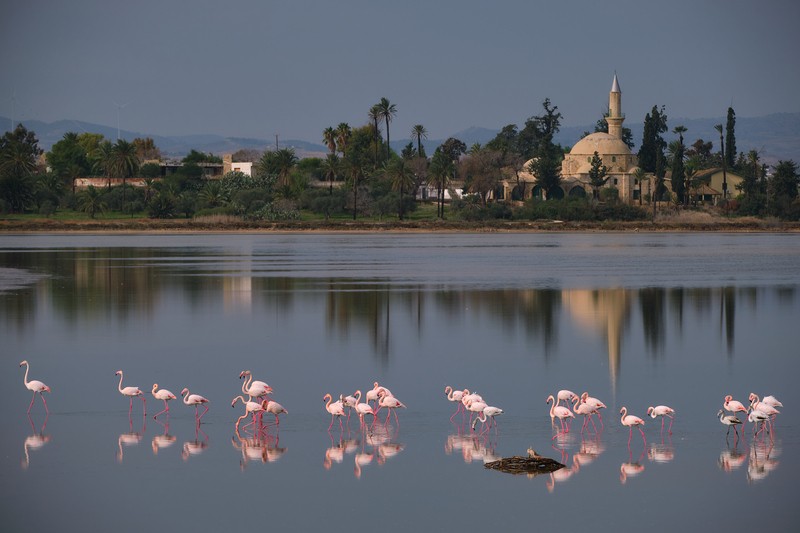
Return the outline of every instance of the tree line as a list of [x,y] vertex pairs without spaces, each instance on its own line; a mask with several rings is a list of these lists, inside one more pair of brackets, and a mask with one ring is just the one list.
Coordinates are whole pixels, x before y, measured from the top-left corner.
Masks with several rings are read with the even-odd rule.
[[[736,153],[735,112],[729,107],[726,126],[718,125],[720,150],[714,151],[714,143],[700,138],[688,147],[683,139],[688,130],[680,124],[672,129],[678,138],[668,144],[663,137],[668,130],[665,107],[654,106],[644,119],[643,137],[638,153],[639,206],[619,204],[615,188],[607,186],[608,170],[595,152],[589,175],[590,198],[559,198],[561,162],[568,150],[553,140],[561,125],[562,115],[549,99],[543,100],[540,114],[529,117],[521,126],[506,124],[490,142],[467,147],[460,139],[448,138],[428,157],[422,141],[429,135],[422,124],[413,125],[410,142],[398,153],[390,147],[390,128],[399,108],[385,97],[367,109],[363,125],[352,127],[345,122],[322,129],[322,140],[329,151],[324,158],[298,158],[292,148],[234,153],[234,160],[255,160],[252,176],[230,171],[220,179],[208,180],[202,171],[205,163],[221,164],[220,157],[191,150],[174,173],[162,176],[161,152],[150,138],[110,141],[97,134],[68,132],[44,155],[33,132],[20,125],[0,138],[0,212],[52,215],[60,211],[81,211],[92,217],[107,211],[158,218],[228,215],[257,220],[294,219],[306,214],[323,217],[396,217],[403,220],[426,204],[435,204],[437,218],[486,219],[633,219],[648,216],[642,203],[641,182],[653,178],[655,187],[647,202],[667,201],[676,207],[689,206],[692,191],[699,186],[697,177],[703,169],[721,167],[724,172],[735,172],[745,178],[739,190],[725,191],[723,202],[729,213],[800,220],[797,165],[792,161],[781,161],[770,170],[755,150]],[[76,188],[78,178],[93,176],[109,179],[105,187]],[[535,174],[542,196],[531,198],[523,172]],[[500,203],[503,183],[512,183],[511,197]],[[629,128],[623,128],[623,142],[634,147]],[[604,116],[600,117],[594,131],[608,131]],[[127,181],[136,178],[143,186],[132,187]],[[456,194],[455,183],[466,193],[462,198]]]

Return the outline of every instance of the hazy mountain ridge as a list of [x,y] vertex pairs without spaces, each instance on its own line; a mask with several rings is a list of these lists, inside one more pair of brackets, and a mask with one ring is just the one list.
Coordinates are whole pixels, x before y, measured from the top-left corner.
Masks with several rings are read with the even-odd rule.
[[[800,163],[800,113],[779,113],[756,117],[736,117],[736,135],[737,151],[758,150],[763,160],[771,164],[782,159],[790,159]],[[121,130],[119,136],[130,141],[137,137],[150,137],[167,157],[181,157],[192,149],[217,154],[231,153],[246,148],[262,150],[275,148],[275,140],[240,137],[229,137],[212,134],[199,134],[176,136],[166,136]],[[117,128],[73,120],[61,120],[50,123],[26,119],[24,126],[35,132],[42,148],[47,151],[69,131],[99,133],[111,141],[117,138]],[[714,150],[718,150],[719,136],[713,126],[717,124],[725,124],[725,117],[690,119],[684,118],[668,119],[669,133],[665,135],[668,141],[677,137],[671,133],[674,126],[683,125],[688,129],[683,138],[688,146],[698,139],[714,142]],[[468,147],[476,143],[485,144],[495,137],[501,128],[470,127],[450,135],[463,141]],[[299,157],[322,157],[328,150],[323,144],[294,139],[279,140],[279,147],[293,147]],[[583,133],[594,129],[594,124],[583,126],[562,126],[555,138],[556,142],[566,146],[572,146],[581,138]],[[643,122],[632,123],[629,117],[625,125],[631,128],[635,144],[634,153],[638,150],[642,135]],[[444,139],[429,139],[422,142],[429,156]],[[412,140],[410,138],[392,140],[392,148],[399,151]],[[6,125],[4,130],[10,127],[10,118],[0,116],[0,122]]]

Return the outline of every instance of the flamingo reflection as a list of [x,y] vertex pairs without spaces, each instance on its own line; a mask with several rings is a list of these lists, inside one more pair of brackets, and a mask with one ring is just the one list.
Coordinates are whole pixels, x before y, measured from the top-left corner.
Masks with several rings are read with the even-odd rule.
[[747,456],[744,452],[740,451],[735,444],[732,450],[729,445],[719,454],[718,465],[724,472],[731,472],[740,468],[745,463]]
[[629,461],[621,464],[620,469],[620,483],[624,485],[629,477],[634,477],[640,474],[645,468],[642,462],[646,451],[643,449],[639,457],[635,462],[632,458],[632,456],[629,451]]
[[587,439],[582,438],[579,451],[573,454],[573,462],[578,466],[583,467],[593,463],[605,450],[605,446],[600,439],[598,435]]
[[28,468],[30,461],[29,452],[40,449],[42,447],[51,440],[51,436],[44,433],[49,415],[49,412],[45,418],[40,431],[37,432],[33,421],[29,415],[28,419],[32,429],[32,434],[24,439],[23,446],[25,458],[21,461],[21,466],[24,470]]
[[[198,423],[195,427],[195,437],[194,441],[184,441],[181,456],[185,462],[191,457],[197,456],[204,452],[209,445],[208,440],[208,436],[203,432]],[[200,438],[201,433],[203,438]]]
[[277,461],[285,453],[287,449],[278,447],[279,436],[269,437],[248,437],[244,438],[236,431],[236,436],[231,438],[231,443],[233,447],[241,452],[242,456],[240,463],[241,470],[244,470],[250,461],[260,461],[264,463]]
[[123,459],[124,453],[123,446],[128,447],[137,445],[141,441],[146,430],[146,414],[143,412],[142,419],[142,425],[141,430],[137,432],[133,430],[133,422],[131,417],[129,415],[129,432],[120,434],[118,438],[118,442],[117,461],[121,463]]
[[668,463],[674,460],[674,448],[672,445],[671,440],[668,444],[660,443],[662,444],[651,443],[647,453],[649,461],[659,463]]
[[779,454],[779,448],[776,449],[773,442],[758,441],[754,439],[750,449],[748,460],[747,475],[748,482],[757,482],[763,480],[770,473],[778,467],[779,463],[776,458]]
[[164,429],[164,434],[155,434],[151,442],[151,447],[154,455],[157,455],[159,450],[167,448],[173,445],[177,439],[174,435],[169,435],[169,416],[167,413],[167,420],[163,423],[158,420],[156,420]]

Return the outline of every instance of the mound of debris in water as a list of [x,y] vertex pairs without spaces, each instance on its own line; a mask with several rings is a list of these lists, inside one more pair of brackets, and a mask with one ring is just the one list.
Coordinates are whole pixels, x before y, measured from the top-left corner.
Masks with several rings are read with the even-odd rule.
[[527,457],[515,456],[494,461],[484,464],[485,468],[497,470],[513,474],[520,474],[535,475],[554,472],[566,466],[552,459],[540,456],[534,451],[529,448]]

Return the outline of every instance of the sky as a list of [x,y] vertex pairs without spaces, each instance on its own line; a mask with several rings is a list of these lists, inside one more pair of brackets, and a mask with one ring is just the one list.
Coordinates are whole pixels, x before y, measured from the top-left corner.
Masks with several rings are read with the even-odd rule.
[[346,122],[354,127],[366,124],[369,107],[386,96],[398,111],[390,126],[391,139],[408,138],[414,124],[423,124],[430,139],[441,139],[472,126],[498,129],[542,112],[542,101],[548,97],[563,115],[563,126],[592,125],[605,109],[614,73],[618,74],[627,120],[641,122],[653,105],[664,105],[669,118],[723,117],[731,104],[739,118],[800,111],[800,30],[800,2],[736,0],[605,1],[467,0],[283,0],[135,0],[1,0],[0,5],[0,115],[21,120],[80,120],[155,135],[215,134],[236,137],[297,139],[321,143],[324,128]]

